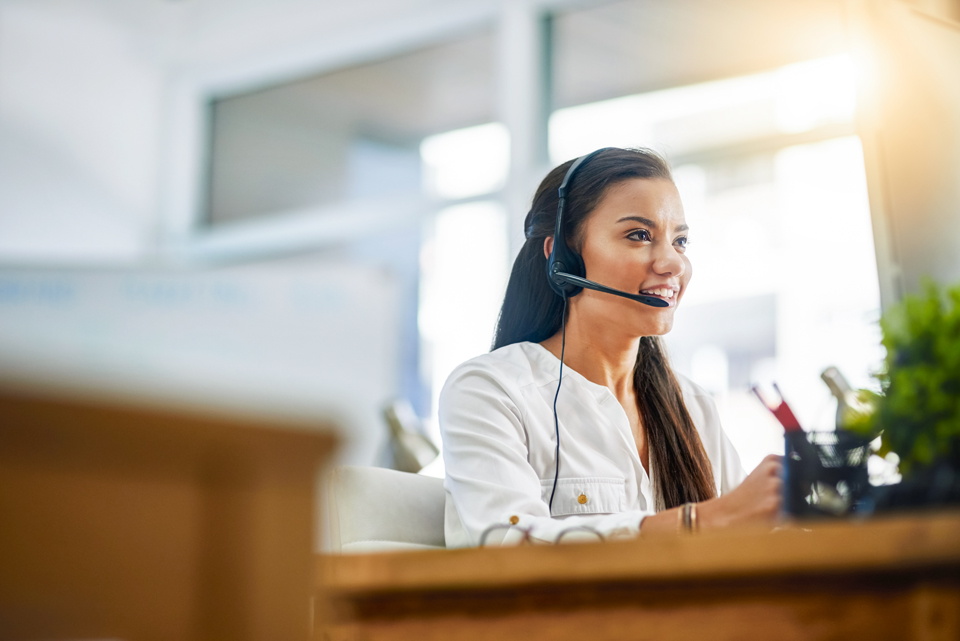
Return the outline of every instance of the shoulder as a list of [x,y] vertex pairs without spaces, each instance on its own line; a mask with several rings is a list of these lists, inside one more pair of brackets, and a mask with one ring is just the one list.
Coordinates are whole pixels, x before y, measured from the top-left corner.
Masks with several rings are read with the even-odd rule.
[[509,345],[471,359],[459,365],[451,372],[444,386],[444,393],[467,384],[486,381],[507,391],[518,390],[534,382],[540,369],[537,365],[540,357],[536,350],[543,350],[537,344],[522,342]]
[[720,431],[719,414],[714,400],[711,394],[699,385],[682,374],[673,373],[679,385],[685,405],[695,425],[702,436],[706,433]]
[[442,418],[451,411],[493,407],[510,407],[518,415],[522,414],[524,389],[545,375],[545,350],[536,343],[523,342],[509,345],[471,359],[456,367],[447,378],[439,396],[439,410]]
[[718,408],[711,394],[689,379],[679,374],[675,374],[683,394],[684,402],[701,439],[703,445],[713,467],[714,478],[719,495],[725,494],[739,485],[746,476],[737,451],[722,427]]
[[745,475],[738,453],[722,427],[718,408],[711,394],[689,379],[679,374],[675,374],[683,395],[684,402],[707,454],[712,464],[716,485],[720,493],[726,493],[741,483]]
[[704,398],[712,400],[712,395],[702,387],[687,377],[674,371],[674,375],[679,385],[685,400],[690,399],[699,399]]
[[[533,343],[519,343],[507,346],[473,358],[456,367],[448,377],[440,393],[438,410],[441,432],[449,439],[451,430],[455,431],[477,426],[478,418],[505,417],[519,429],[525,412],[524,389],[534,382],[538,371],[536,350],[543,348]],[[489,421],[481,420],[487,430]]]

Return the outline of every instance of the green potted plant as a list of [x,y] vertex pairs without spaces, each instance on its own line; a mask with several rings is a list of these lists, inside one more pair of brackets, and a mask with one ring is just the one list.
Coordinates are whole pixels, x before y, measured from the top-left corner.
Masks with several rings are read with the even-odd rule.
[[944,290],[927,280],[921,294],[908,296],[882,316],[881,325],[886,355],[883,368],[877,375],[881,388],[881,393],[862,392],[861,398],[873,410],[859,414],[849,422],[848,428],[868,436],[879,435],[882,443],[879,455],[896,452],[904,481],[900,487],[887,491],[878,502],[896,506],[951,502],[960,500],[960,284]]

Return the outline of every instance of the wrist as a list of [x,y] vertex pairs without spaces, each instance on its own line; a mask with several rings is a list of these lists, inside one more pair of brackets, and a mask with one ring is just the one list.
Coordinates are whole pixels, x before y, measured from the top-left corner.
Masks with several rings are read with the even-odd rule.
[[722,498],[711,499],[698,503],[698,519],[700,529],[709,529],[722,528],[728,526],[728,521]]

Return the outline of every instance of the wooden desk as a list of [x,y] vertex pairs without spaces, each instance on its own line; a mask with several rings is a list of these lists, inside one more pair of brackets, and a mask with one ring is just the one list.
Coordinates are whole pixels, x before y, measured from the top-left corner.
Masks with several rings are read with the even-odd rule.
[[844,523],[822,523],[800,530],[769,533],[749,531],[655,538],[612,543],[502,549],[464,550],[318,558],[317,570],[323,587],[317,598],[316,639],[372,641],[394,639],[442,640],[573,639],[889,639],[960,640],[960,513],[927,516]]
[[0,640],[113,638],[134,641],[214,640],[303,640],[309,637],[316,479],[320,466],[332,451],[335,439],[327,433],[252,417],[220,416],[99,400],[28,394],[0,389]]

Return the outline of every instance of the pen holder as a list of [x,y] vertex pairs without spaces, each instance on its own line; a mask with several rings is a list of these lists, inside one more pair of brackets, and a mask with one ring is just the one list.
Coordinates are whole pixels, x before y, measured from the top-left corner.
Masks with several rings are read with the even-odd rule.
[[841,429],[835,432],[805,432],[797,430],[785,434],[784,499],[786,513],[801,518],[842,516],[856,512],[858,502],[870,489],[867,467],[867,460],[870,454],[869,441]]

